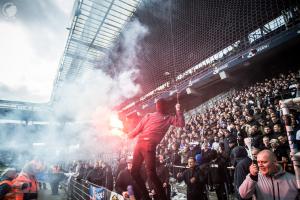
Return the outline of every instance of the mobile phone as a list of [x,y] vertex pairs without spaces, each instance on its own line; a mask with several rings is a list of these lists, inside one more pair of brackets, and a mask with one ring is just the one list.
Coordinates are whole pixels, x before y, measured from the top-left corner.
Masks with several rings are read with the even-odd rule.
[[257,160],[253,159],[252,162],[253,164],[258,165],[258,164]]

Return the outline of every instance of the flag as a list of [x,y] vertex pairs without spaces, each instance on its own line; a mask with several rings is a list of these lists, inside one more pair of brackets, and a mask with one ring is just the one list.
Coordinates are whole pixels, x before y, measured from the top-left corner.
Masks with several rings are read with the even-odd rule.
[[99,187],[95,187],[91,185],[89,189],[90,200],[106,200],[106,192],[105,188]]

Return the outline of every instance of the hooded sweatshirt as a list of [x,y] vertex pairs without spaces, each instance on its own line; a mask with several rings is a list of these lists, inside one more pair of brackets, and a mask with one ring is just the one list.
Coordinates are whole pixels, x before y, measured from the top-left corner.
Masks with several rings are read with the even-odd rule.
[[236,147],[232,150],[233,158],[232,163],[235,168],[234,175],[234,179],[235,195],[238,200],[244,199],[240,197],[238,190],[241,184],[242,184],[246,177],[249,172],[249,166],[250,166],[252,161],[248,156],[247,150],[243,147],[240,146]]
[[280,168],[280,170],[272,176],[265,176],[259,173],[257,181],[252,177],[248,174],[246,178],[242,184],[239,188],[239,193],[242,198],[251,198],[252,196],[256,197],[253,199],[264,200],[295,200],[298,194],[297,188],[296,179],[294,175],[284,171]]

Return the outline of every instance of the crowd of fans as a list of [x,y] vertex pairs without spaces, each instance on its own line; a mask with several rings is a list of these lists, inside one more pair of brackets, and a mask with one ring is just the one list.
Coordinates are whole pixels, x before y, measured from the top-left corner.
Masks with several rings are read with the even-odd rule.
[[[266,150],[274,153],[274,162],[279,163],[284,171],[293,173],[288,140],[284,125],[284,117],[280,113],[279,100],[298,96],[298,90],[299,78],[296,73],[290,72],[286,74],[281,74],[275,78],[265,80],[245,89],[235,92],[230,96],[216,103],[213,107],[209,108],[204,112],[193,115],[187,120],[184,128],[171,127],[157,148],[157,171],[169,200],[175,191],[171,189],[170,180],[186,183],[188,200],[197,199],[207,199],[208,191],[215,191],[218,199],[228,199],[228,194],[234,194],[237,199],[249,198],[252,194],[245,190],[239,191],[239,187],[244,184],[246,177],[249,173],[257,176],[256,168],[252,166],[252,173],[249,168],[261,151],[273,158]],[[68,183],[75,182],[82,184],[92,184],[105,187],[128,198],[127,187],[135,184],[130,173],[132,162],[127,156],[120,158],[118,165],[111,166],[107,163],[102,161],[87,162],[78,161],[63,167],[55,165],[46,172],[49,176],[46,181],[41,170],[35,174],[40,184],[40,189],[46,189],[45,182],[49,182],[54,195],[58,193],[59,182],[68,179]],[[294,139],[298,145],[300,138],[299,113],[295,110],[291,111],[291,121],[294,132]],[[155,199],[155,192],[150,182],[148,182],[149,191]],[[250,137],[251,149],[246,144]],[[143,179],[147,181],[146,174]],[[241,198],[240,194],[246,195]],[[69,186],[68,190],[73,190]]]
[[[274,78],[270,80],[266,80],[262,83],[258,83],[253,86],[241,91],[236,92],[232,97],[229,97],[205,112],[192,116],[186,125],[184,129],[174,129],[167,133],[160,145],[158,151],[171,159],[172,164],[179,165],[183,165],[187,164],[187,159],[193,152],[195,148],[206,149],[204,148],[213,149],[222,152],[225,157],[229,157],[230,149],[236,146],[244,146],[244,138],[249,137],[253,138],[253,146],[259,149],[273,149],[274,153],[276,150],[277,158],[281,161],[286,159],[289,161],[288,146],[286,134],[284,128],[283,120],[280,114],[279,100],[288,98],[295,97],[296,93],[293,86],[298,84],[296,76],[293,72],[288,75],[281,74],[279,78]],[[298,129],[298,112],[291,113],[292,125],[296,132]]]
[[[177,128],[171,129],[166,135],[160,144],[157,150],[159,154],[163,155],[165,160],[173,169],[173,176],[182,179],[180,174],[177,176],[176,166],[189,166],[194,158],[203,173],[202,185],[207,185],[209,189],[217,190],[218,199],[226,199],[226,196],[222,196],[227,189],[227,194],[231,192],[235,192],[236,197],[240,199],[238,189],[249,172],[249,167],[251,163],[250,154],[256,155],[262,150],[270,150],[275,154],[277,161],[281,164],[284,171],[294,172],[293,171],[290,155],[290,150],[287,136],[284,125],[284,116],[281,116],[279,100],[298,96],[298,86],[299,80],[295,73],[290,72],[288,75],[281,74],[275,78],[265,80],[245,89],[233,93],[233,95],[226,98],[204,112],[192,116],[183,129]],[[299,113],[294,109],[291,114],[291,121],[295,136],[299,128]],[[245,143],[245,138],[250,138],[252,148],[250,150]],[[207,189],[202,187],[204,196]],[[188,193],[196,192],[188,189]],[[297,136],[293,139],[299,139]]]

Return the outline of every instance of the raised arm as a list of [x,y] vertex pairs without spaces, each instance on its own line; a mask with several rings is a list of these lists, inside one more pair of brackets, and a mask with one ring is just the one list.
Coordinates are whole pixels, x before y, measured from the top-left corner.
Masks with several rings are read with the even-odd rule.
[[175,107],[176,111],[176,115],[173,119],[172,124],[173,125],[177,127],[183,127],[185,126],[185,122],[184,118],[183,113],[180,108],[180,104],[176,104]]
[[241,197],[245,199],[250,198],[252,197],[255,192],[256,187],[258,179],[258,169],[257,165],[253,164],[249,167],[249,169],[250,173],[246,176],[246,178],[240,186],[239,189],[239,193]]

